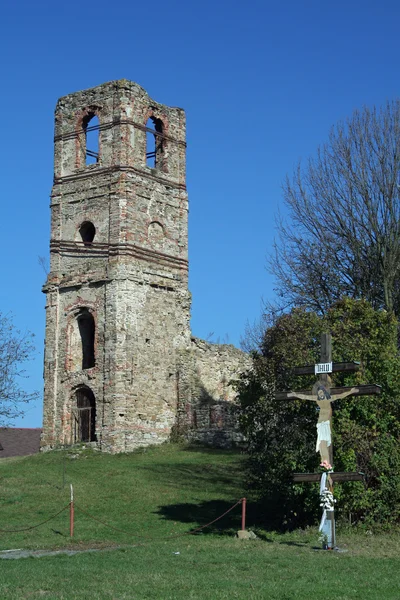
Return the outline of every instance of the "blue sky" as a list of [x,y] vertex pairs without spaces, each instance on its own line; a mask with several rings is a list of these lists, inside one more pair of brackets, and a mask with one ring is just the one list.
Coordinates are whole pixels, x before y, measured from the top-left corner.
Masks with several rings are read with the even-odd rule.
[[[28,329],[36,334],[37,358],[28,368],[30,378],[23,383],[29,389],[42,389],[42,362],[44,327],[44,295],[40,292],[45,276],[37,257],[49,255],[49,196],[52,184],[53,156],[53,112],[58,97],[114,79],[125,78],[138,82],[158,101],[187,110],[187,181],[190,205],[189,242],[193,334],[238,344],[247,322],[258,318],[263,299],[273,299],[273,281],[264,268],[274,235],[274,215],[282,202],[281,183],[299,159],[306,159],[327,137],[331,126],[364,105],[379,105],[398,96],[400,3],[392,1],[307,1],[189,2],[179,1],[142,3],[123,0],[88,2],[9,2],[3,8],[0,29],[0,49],[3,60],[0,97],[2,121],[1,165],[3,169],[0,231],[3,248],[0,295],[0,312],[13,314],[15,324],[23,331]],[[36,403],[15,426],[41,426],[41,402]]]

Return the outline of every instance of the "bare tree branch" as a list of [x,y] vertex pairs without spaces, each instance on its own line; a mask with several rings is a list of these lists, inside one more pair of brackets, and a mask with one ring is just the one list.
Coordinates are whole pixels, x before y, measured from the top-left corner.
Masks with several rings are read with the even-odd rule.
[[38,392],[27,393],[21,386],[21,379],[26,378],[26,372],[23,367],[24,363],[32,359],[35,351],[33,343],[33,335],[29,333],[23,334],[16,330],[9,317],[5,316],[0,313],[0,425],[8,424],[10,420],[24,413],[23,405],[31,401],[36,400],[39,396]]
[[355,298],[364,297],[376,308],[384,308],[400,315],[400,203],[399,199],[400,121],[400,101],[394,101],[379,110],[366,108],[355,112],[347,122],[337,124],[331,131],[328,142],[318,149],[315,157],[309,159],[306,166],[298,165],[291,178],[287,177],[283,187],[284,201],[288,210],[289,219],[277,218],[278,238],[275,242],[269,262],[270,271],[276,276],[278,296],[286,303],[296,306],[305,306],[323,314],[334,301],[345,295]]

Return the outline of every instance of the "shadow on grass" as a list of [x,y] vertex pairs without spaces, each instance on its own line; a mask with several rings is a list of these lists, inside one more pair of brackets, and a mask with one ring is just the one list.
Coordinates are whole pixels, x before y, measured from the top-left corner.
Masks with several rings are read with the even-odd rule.
[[190,529],[204,528],[197,534],[218,534],[222,535],[231,534],[240,528],[241,520],[241,503],[230,512],[216,522],[206,527],[203,527],[213,521],[225,513],[233,504],[220,500],[212,500],[198,503],[183,503],[161,506],[156,513],[166,520],[190,524]]
[[[236,502],[231,503],[223,500],[212,500],[196,503],[181,503],[162,506],[154,513],[159,515],[164,519],[189,524],[191,530],[202,529],[195,534],[206,534],[231,535],[237,532],[241,528],[242,508],[242,503],[240,502],[229,512],[227,512]],[[264,525],[262,516],[257,505],[248,505],[246,513],[246,527],[252,529],[261,527]],[[272,542],[265,534],[258,535],[265,541]]]
[[279,543],[281,545],[285,545],[291,547],[309,547],[309,542],[302,542],[288,541],[284,541],[280,540]]
[[[241,529],[242,509],[241,501],[234,507],[235,503],[222,500],[209,500],[196,503],[179,503],[160,506],[155,513],[165,520],[188,524],[188,531],[192,531],[196,535],[214,534],[231,536]],[[268,543],[277,543],[285,546],[302,548],[310,545],[310,540],[285,539],[282,535],[286,529],[278,527],[269,519],[263,504],[255,502],[247,502],[246,511],[246,529],[254,531],[259,539]]]

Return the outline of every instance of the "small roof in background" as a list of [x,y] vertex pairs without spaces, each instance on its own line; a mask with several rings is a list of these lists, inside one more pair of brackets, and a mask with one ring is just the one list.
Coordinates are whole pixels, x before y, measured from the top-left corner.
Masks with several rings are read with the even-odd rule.
[[23,456],[38,453],[40,446],[40,437],[42,432],[42,428],[4,428],[0,428],[0,458],[3,458],[17,456]]

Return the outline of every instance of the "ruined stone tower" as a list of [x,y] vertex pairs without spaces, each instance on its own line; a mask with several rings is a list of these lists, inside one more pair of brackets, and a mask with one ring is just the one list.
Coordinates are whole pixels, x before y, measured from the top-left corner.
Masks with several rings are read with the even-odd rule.
[[55,113],[55,141],[54,182],[51,198],[51,216],[50,271],[44,290],[47,296],[46,327],[44,419],[42,445],[46,447],[83,441],[96,441],[104,450],[121,451],[167,439],[176,420],[179,386],[178,352],[190,348],[190,295],[188,289],[188,203],[185,182],[185,115],[182,109],[168,107],[153,101],[139,85],[126,80],[118,80],[63,97],[58,101]]
[[140,446],[162,442],[168,439],[172,429],[189,440],[227,446],[242,440],[236,426],[232,403],[235,393],[228,383],[249,365],[248,357],[231,345],[211,344],[190,336],[190,295],[188,289],[188,204],[185,181],[185,115],[182,109],[168,107],[153,101],[139,85],[125,79],[66,96],[58,101],[55,114],[55,161],[51,208],[50,273],[43,289],[47,296],[46,324],[44,415],[42,449],[79,442],[96,442],[102,450],[114,452],[128,451]]

